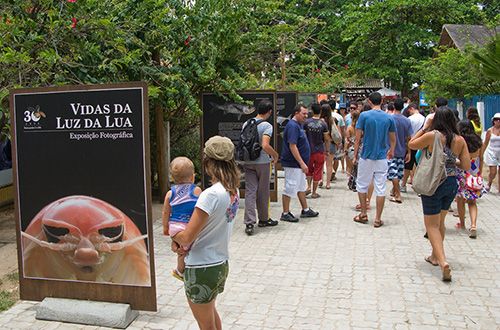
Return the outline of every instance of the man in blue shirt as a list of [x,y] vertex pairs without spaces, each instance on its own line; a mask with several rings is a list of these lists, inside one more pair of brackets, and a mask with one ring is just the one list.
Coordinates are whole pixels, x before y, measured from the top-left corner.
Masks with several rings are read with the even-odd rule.
[[304,105],[298,104],[294,110],[294,117],[287,124],[283,133],[283,144],[281,158],[281,163],[284,169],[285,175],[285,184],[282,196],[283,210],[280,220],[284,221],[295,222],[300,221],[290,211],[290,202],[292,197],[297,196],[302,207],[302,211],[300,217],[316,217],[319,213],[314,211],[308,207],[305,194],[307,187],[306,175],[308,172],[308,164],[310,157],[310,146],[305,132],[303,126],[307,118],[308,110]]
[[[379,227],[384,224],[381,217],[385,201],[386,178],[388,169],[388,164],[387,159],[393,159],[396,142],[396,129],[393,117],[381,110],[381,106],[382,97],[380,93],[376,92],[369,95],[368,101],[372,109],[361,113],[356,126],[356,137],[354,149],[354,157],[353,162],[358,164],[358,152],[360,148],[361,139],[363,138],[363,143],[361,155],[359,158],[358,171],[356,186],[361,207],[361,212],[353,220],[357,222],[364,223],[368,223],[367,208],[367,197],[368,187],[373,179],[376,196],[376,217],[374,221],[374,227]],[[390,142],[388,145],[388,136]]]
[[396,146],[393,159],[389,160],[388,180],[392,180],[393,187],[390,202],[402,203],[399,181],[403,178],[404,173],[405,163],[409,163],[411,154],[408,147],[408,143],[413,133],[411,121],[400,113],[404,105],[403,99],[399,98],[394,101],[395,110],[392,118],[394,119],[396,127]]

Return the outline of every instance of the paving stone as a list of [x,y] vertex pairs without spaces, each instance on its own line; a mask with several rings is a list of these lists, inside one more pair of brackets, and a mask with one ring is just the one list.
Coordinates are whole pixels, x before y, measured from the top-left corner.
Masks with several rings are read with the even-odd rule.
[[[347,190],[345,177],[341,173],[332,190],[320,190],[321,198],[307,201],[311,207],[320,211],[320,217],[312,219],[301,219],[298,224],[280,222],[277,227],[256,229],[255,235],[249,237],[244,232],[242,207],[238,212],[230,246],[230,271],[224,292],[217,298],[217,306],[224,328],[231,329],[372,329],[466,329],[497,329],[500,323],[500,262],[500,227],[498,223],[499,194],[487,194],[479,202],[478,239],[470,241],[465,232],[454,230],[455,221],[450,215],[446,220],[447,232],[445,248],[453,273],[453,281],[450,285],[442,282],[439,267],[433,267],[423,260],[430,252],[430,244],[423,236],[424,230],[420,199],[412,192],[404,194],[404,204],[387,203],[383,215],[387,225],[375,230],[372,225],[374,210],[369,212],[370,224],[363,225],[352,222],[353,206],[358,203],[356,194]],[[198,329],[197,324],[188,308],[182,284],[169,275],[177,259],[170,251],[168,239],[162,235],[161,220],[155,218],[154,228],[158,302],[158,312],[142,312],[128,329]],[[20,301],[8,311],[0,313],[0,329],[90,329],[83,326],[63,323],[38,321],[34,319],[36,302]],[[281,203],[270,203],[271,217],[278,218],[281,211]],[[294,213],[300,212],[298,202],[293,200],[291,206]],[[154,208],[160,210],[161,204],[154,204]]]

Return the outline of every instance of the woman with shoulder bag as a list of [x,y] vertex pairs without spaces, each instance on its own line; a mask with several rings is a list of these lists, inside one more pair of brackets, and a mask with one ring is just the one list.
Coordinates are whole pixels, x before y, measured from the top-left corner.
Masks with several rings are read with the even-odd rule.
[[[444,156],[444,166],[446,174],[444,181],[441,182],[433,194],[429,196],[422,194],[421,197],[423,209],[425,225],[432,248],[432,252],[430,256],[425,258],[425,260],[435,266],[440,266],[442,271],[442,281],[451,281],[451,270],[449,265],[446,260],[443,244],[445,233],[445,218],[452,203],[457,193],[458,188],[456,176],[457,174],[457,165],[462,169],[466,171],[470,169],[470,157],[465,140],[459,134],[456,125],[456,120],[452,111],[446,107],[441,107],[437,109],[433,118],[426,121],[424,128],[415,135],[409,143],[409,148],[413,150],[426,149],[432,154],[435,143],[435,136],[439,137],[438,146],[443,148]],[[441,155],[435,155],[437,158]],[[457,157],[460,161],[457,163]]]

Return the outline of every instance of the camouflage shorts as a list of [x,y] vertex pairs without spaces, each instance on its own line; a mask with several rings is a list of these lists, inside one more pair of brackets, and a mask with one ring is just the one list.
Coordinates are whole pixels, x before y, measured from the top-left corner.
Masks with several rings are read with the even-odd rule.
[[187,298],[192,302],[196,304],[205,304],[210,302],[216,298],[218,294],[223,292],[226,279],[229,271],[228,263],[227,261],[222,264],[214,266],[199,268],[190,268],[186,267],[184,274],[184,285]]

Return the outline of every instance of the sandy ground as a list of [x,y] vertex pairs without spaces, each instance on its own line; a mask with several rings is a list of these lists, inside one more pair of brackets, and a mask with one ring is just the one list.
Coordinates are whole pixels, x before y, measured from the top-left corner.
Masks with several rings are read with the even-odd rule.
[[16,234],[13,204],[0,210],[0,260],[3,260],[0,263],[0,290],[5,290],[11,292],[17,290],[18,286],[18,282],[7,279],[9,274],[17,273],[18,269],[17,259]]

